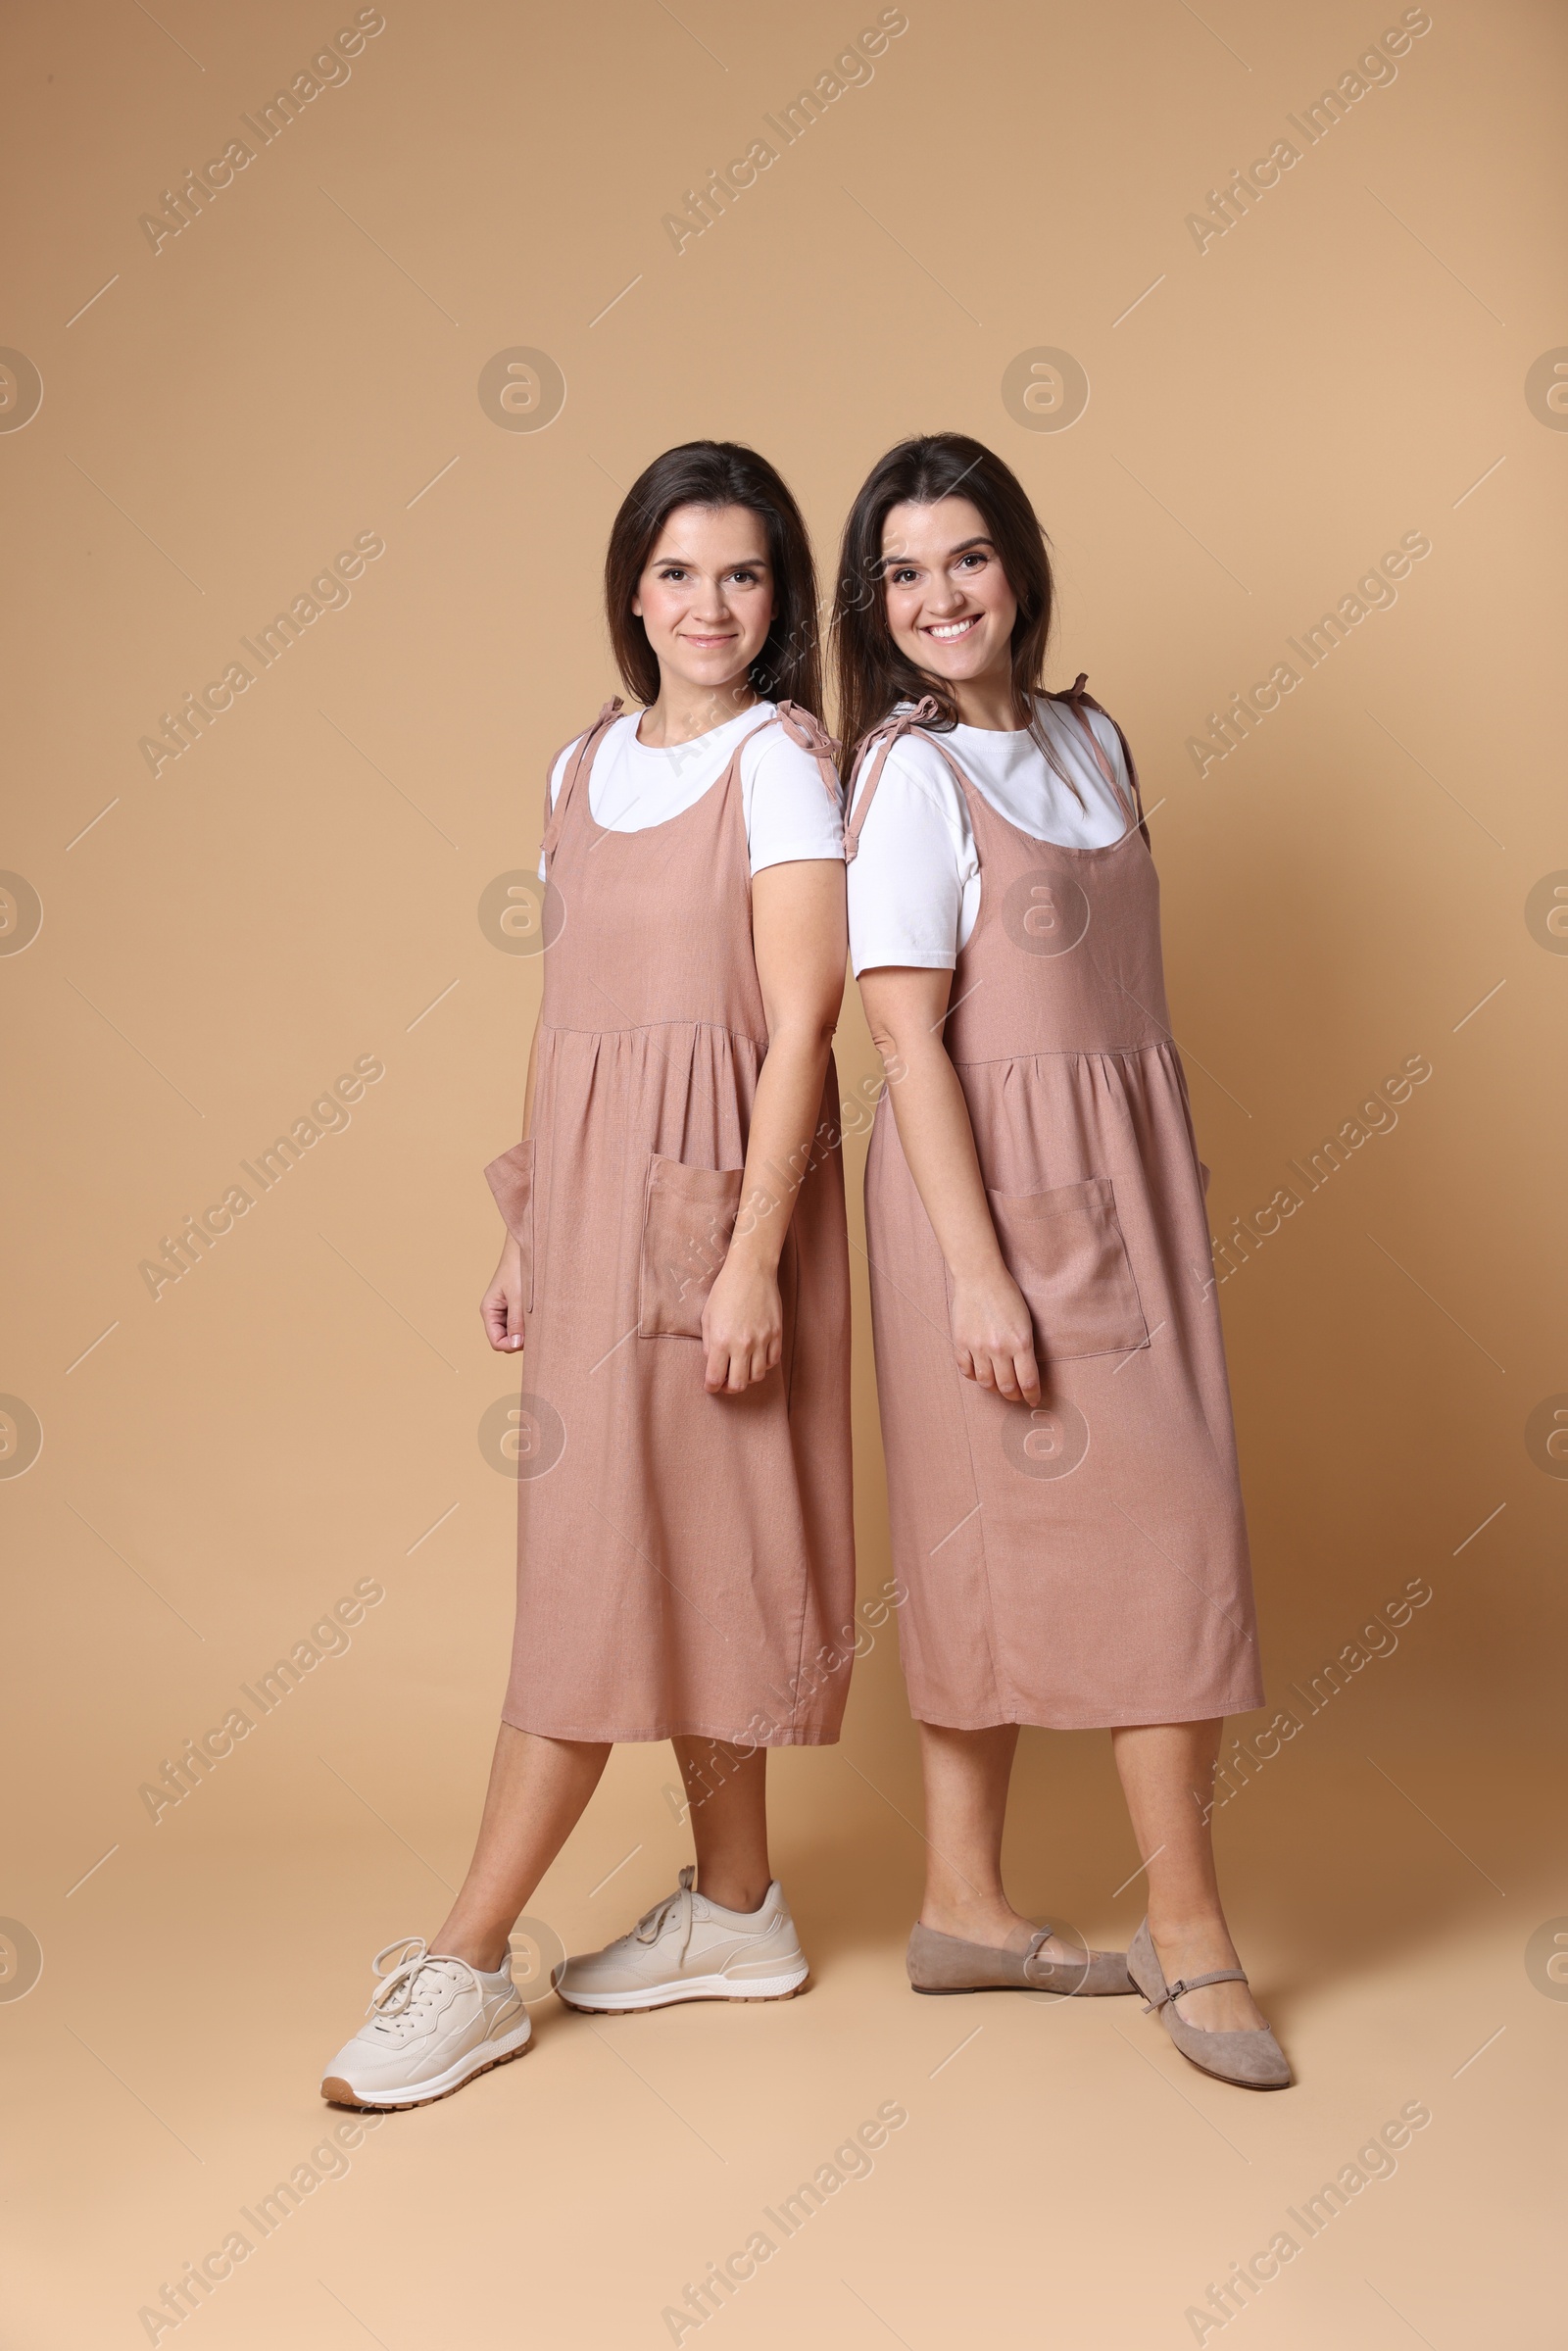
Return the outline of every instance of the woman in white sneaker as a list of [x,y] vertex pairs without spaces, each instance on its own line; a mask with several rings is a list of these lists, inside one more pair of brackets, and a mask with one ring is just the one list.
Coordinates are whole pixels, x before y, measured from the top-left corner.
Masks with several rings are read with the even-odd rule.
[[476,1850],[458,1901],[429,1945],[412,1937],[379,1953],[369,2022],[328,2065],[322,2095],[345,2104],[399,2108],[442,2096],[527,2046],[529,2022],[510,1977],[508,1934],[585,1808],[614,1741],[673,1739],[688,1791],[697,1866],[617,1943],[568,1962],[556,1988],[574,2007],[624,2010],[694,1998],[781,1998],[800,1988],[808,1967],[767,1857],[764,1773],[768,1747],[836,1740],[846,1696],[854,1590],[848,1380],[848,1255],[831,1048],[847,955],[840,793],[819,709],[815,591],[809,545],[794,499],[766,462],[735,444],[697,443],[665,453],[636,482],[615,519],[605,567],[609,632],[637,712],[614,704],[552,764],[543,856],[544,1000],[525,1089],[524,1140],[487,1169],[509,1235],[481,1310],[493,1347],[520,1352],[518,1600],[513,1667]]

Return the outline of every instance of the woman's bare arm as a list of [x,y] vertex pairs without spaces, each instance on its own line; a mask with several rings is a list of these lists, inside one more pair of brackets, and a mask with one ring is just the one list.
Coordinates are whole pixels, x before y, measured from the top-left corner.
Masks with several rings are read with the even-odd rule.
[[843,997],[847,952],[844,866],[836,860],[807,859],[764,868],[753,878],[753,943],[768,1028],[768,1046],[753,1109],[738,1223],[703,1313],[708,1392],[739,1394],[777,1366],[782,1353],[782,1310],[777,1278],[779,1258],[818,1123],[826,1064]]
[[[523,1317],[520,1245],[509,1234],[504,1242],[496,1270],[481,1299],[481,1318],[490,1346],[497,1351],[515,1352],[523,1347]],[[525,1082],[523,1127],[524,1140],[531,1132],[535,1088],[538,1029],[537,1018],[529,1049]]]
[[901,1144],[953,1281],[951,1332],[958,1372],[1011,1399],[1040,1402],[1041,1385],[1028,1307],[1004,1261],[989,1207],[965,1100],[942,1036],[951,991],[952,971],[888,966],[861,973],[859,985],[868,1023],[887,1074]]

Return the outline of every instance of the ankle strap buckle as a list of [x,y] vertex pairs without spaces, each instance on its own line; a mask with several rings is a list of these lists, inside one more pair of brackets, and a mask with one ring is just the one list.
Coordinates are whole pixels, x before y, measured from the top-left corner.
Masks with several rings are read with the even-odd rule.
[[1238,1968],[1210,1972],[1191,1979],[1179,1980],[1165,1986],[1163,1998],[1151,2004],[1153,2009],[1163,2005],[1165,2001],[1173,2001],[1190,1991],[1224,1982],[1249,1983],[1245,1972]]

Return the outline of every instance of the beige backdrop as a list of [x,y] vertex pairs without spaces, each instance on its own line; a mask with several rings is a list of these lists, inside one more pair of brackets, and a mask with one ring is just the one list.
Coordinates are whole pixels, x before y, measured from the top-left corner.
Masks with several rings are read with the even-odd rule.
[[[16,1065],[0,1497],[8,1533],[11,1837],[0,1900],[0,2030],[11,2071],[12,2338],[35,2351],[188,2338],[221,2346],[799,2344],[1175,2346],[1243,2324],[1187,2314],[1280,2230],[1301,2246],[1244,2313],[1258,2345],[1560,2344],[1546,2251],[1544,2079],[1568,2029],[1568,1902],[1556,1760],[1568,1402],[1560,1291],[1560,1011],[1568,967],[1568,846],[1559,780],[1560,593],[1545,553],[1568,439],[1568,313],[1543,196],[1561,149],[1563,24],[1545,5],[1050,5],[513,8],[84,0],[12,20],[6,150],[14,261],[0,390],[18,681],[0,942]],[[1288,2097],[1250,2100],[1188,2070],[1133,2003],[911,2001],[901,1957],[919,1884],[918,1779],[891,1632],[858,1668],[843,1745],[776,1763],[777,1856],[817,1972],[810,1997],[755,2014],[697,2008],[608,2024],[538,2005],[535,2061],[335,2150],[315,2077],[356,2017],[376,1944],[436,1924],[466,1859],[505,1677],[513,1577],[507,1373],[474,1314],[500,1232],[479,1169],[514,1137],[540,969],[495,915],[537,849],[543,760],[612,690],[596,581],[619,491],[662,446],[702,433],[753,441],[800,489],[825,562],[863,470],[896,436],[948,425],[985,437],[1017,468],[1051,529],[1063,591],[1053,681],[1084,669],[1138,749],[1163,882],[1170,994],[1212,1184],[1228,1332],[1272,1699],[1230,1761],[1218,1837],[1239,1937],[1301,2076]],[[1103,1738],[1026,1735],[1010,1839],[1015,1899],[1124,1941],[1142,1905]],[[687,1848],[665,1749],[628,1749],[538,1897],[538,1944],[600,1942],[668,1886]],[[863,1280],[855,1386],[862,1591],[889,1571]],[[907,2121],[792,2236],[762,2219],[885,2104]],[[1433,2119],[1313,2236],[1289,2217],[1407,2104]],[[777,2250],[701,2326],[661,2315],[759,2229]],[[177,2326],[138,2316],[237,2229],[250,2248]],[[237,1707],[252,1725],[177,1803],[141,1792]],[[236,1185],[253,1199],[176,1281],[141,1269]],[[243,1171],[348,1076],[270,1191]],[[300,1682],[266,1712],[244,1692],[318,1628]],[[847,1089],[874,1066],[853,989],[838,1045]],[[240,2217],[294,2174],[271,2230]],[[1365,1108],[1408,1063],[1430,1075]]]

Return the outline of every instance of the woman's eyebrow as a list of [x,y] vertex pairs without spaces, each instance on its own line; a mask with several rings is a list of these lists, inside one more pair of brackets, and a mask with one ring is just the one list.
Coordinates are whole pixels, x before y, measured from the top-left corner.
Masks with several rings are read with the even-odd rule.
[[[941,560],[950,561],[962,553],[982,548],[995,552],[994,542],[983,533],[952,546]],[[905,565],[917,568],[922,567],[920,560],[906,554],[884,553],[878,560],[883,567]]]
[[[652,559],[652,567],[673,564],[690,569],[702,568],[692,557],[683,553],[667,552]],[[725,572],[741,568],[766,568],[767,561],[765,554],[754,554],[736,558],[718,567]]]

